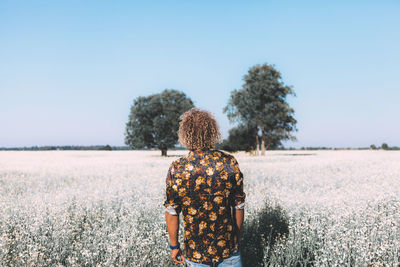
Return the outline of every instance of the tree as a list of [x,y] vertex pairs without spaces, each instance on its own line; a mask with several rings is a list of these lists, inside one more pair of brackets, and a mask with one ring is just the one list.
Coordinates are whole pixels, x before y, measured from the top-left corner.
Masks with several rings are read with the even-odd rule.
[[293,117],[294,111],[286,101],[286,96],[291,95],[296,96],[291,87],[284,84],[281,78],[281,74],[272,65],[264,64],[262,65],[256,65],[250,68],[247,74],[243,77],[244,83],[241,89],[232,91],[228,104],[224,109],[224,113],[226,113],[231,122],[239,122],[249,128],[255,127],[257,130],[254,136],[257,146],[261,143],[262,155],[265,155],[265,149],[270,148],[284,140],[297,140],[290,132],[297,131],[296,126],[297,121]]
[[381,146],[382,149],[384,150],[388,150],[389,148],[388,144],[387,143],[383,143]]
[[220,149],[225,150],[231,152],[240,151],[240,150],[248,152],[256,149],[256,139],[255,141],[254,137],[256,134],[257,129],[255,127],[251,128],[249,128],[244,125],[240,125],[236,127],[229,130],[229,136],[227,140],[225,140],[219,145]]
[[106,150],[111,151],[112,149],[112,148],[108,143],[107,145],[100,148],[100,150]]
[[370,147],[370,149],[375,150],[378,148],[373,144],[371,144]]
[[125,144],[129,145],[132,149],[153,148],[157,148],[161,150],[163,156],[167,156],[167,150],[174,147],[178,140],[177,132],[179,128],[179,117],[188,110],[194,107],[192,100],[182,92],[172,89],[166,89],[159,94],[155,94],[145,97],[141,96],[135,99],[131,108],[128,121],[126,124],[125,139]]

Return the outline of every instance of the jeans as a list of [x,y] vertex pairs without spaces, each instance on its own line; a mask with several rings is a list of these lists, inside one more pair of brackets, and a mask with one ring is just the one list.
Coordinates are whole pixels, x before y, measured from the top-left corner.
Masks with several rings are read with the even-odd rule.
[[[226,258],[221,262],[213,266],[224,267],[242,267],[241,254],[239,250],[238,252],[227,258]],[[186,266],[191,267],[208,267],[213,265],[207,264],[203,264],[190,261],[186,259]]]

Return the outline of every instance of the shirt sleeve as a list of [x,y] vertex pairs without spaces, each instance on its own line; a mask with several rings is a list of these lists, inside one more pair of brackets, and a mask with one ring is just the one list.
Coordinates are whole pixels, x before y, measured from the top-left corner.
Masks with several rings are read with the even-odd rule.
[[178,194],[177,190],[177,186],[174,182],[174,167],[172,163],[169,169],[166,180],[166,200],[164,203],[165,211],[173,215],[177,215],[180,213],[181,209],[181,200]]
[[232,192],[233,198],[233,202],[235,209],[244,209],[246,195],[243,190],[243,175],[241,171],[240,170],[239,165],[235,158],[233,156],[231,159],[231,165],[233,169],[233,174],[234,178],[232,179],[233,183],[232,187],[233,191]]

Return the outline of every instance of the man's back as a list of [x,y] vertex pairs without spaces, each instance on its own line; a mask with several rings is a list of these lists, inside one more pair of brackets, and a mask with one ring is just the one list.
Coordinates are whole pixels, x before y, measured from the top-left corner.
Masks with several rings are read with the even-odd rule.
[[213,148],[200,150],[190,150],[188,154],[174,161],[169,169],[166,181],[166,189],[167,199],[164,204],[166,208],[183,214],[185,233],[185,256],[188,260],[202,263],[219,261],[232,255],[238,250],[238,238],[236,226],[232,212],[232,207],[243,208],[245,196],[243,189],[243,177],[235,157]]

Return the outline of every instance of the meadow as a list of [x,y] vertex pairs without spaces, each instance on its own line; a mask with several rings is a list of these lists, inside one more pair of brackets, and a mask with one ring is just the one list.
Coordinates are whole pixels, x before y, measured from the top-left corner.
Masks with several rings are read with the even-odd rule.
[[[0,266],[174,266],[171,261],[164,215],[165,179],[170,162],[187,151],[169,151],[170,157],[160,157],[160,151],[0,151]],[[257,157],[242,153],[234,154],[244,175],[245,191],[247,195],[243,240],[243,257],[246,266],[399,266],[400,255],[400,151],[347,151],[267,151],[266,157]],[[180,232],[181,244],[183,240],[182,228]]]

